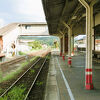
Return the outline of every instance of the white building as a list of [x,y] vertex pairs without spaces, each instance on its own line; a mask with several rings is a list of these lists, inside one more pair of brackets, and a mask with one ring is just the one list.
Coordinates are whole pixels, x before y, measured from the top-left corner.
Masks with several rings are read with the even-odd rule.
[[36,36],[44,36],[42,35],[46,36],[49,35],[48,28],[47,29],[47,24],[45,23],[12,23],[0,29],[0,51],[1,53],[5,53],[7,57],[8,56],[9,56],[13,54],[14,55],[16,54],[18,45],[19,45],[17,40],[18,36],[33,36],[31,35]]
[[35,41],[33,40],[25,40],[27,39],[23,40],[23,38],[21,41],[21,38],[18,42],[19,44],[17,46],[17,50],[23,52],[29,51],[33,48],[31,47],[30,47],[28,43],[31,42]]

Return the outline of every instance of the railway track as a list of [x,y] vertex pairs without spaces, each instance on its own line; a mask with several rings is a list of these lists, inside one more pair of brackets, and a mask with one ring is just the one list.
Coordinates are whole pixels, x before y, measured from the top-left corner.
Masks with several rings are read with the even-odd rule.
[[0,66],[4,67],[5,66],[12,65],[16,63],[26,59],[27,55],[26,56],[22,56],[12,59],[11,60],[0,63]]
[[[33,86],[30,90],[28,95],[27,96],[25,100],[44,100],[45,94],[45,90],[47,78],[49,66],[49,62],[50,58],[47,58],[46,62],[44,63],[43,68],[42,68],[40,73],[39,76],[38,76],[36,81]],[[50,56],[49,55],[49,57],[50,57]]]
[[[23,74],[9,87],[0,97],[1,98],[3,98],[3,100],[6,98],[8,99],[6,100],[18,100],[13,98],[15,97],[13,97],[10,95],[9,95],[11,92],[12,91],[15,89],[16,91],[16,88],[20,88],[20,89],[24,90],[24,92],[22,96],[21,95],[20,100],[27,100],[28,97],[32,88],[34,85],[42,69],[47,59],[47,55],[45,58],[39,58],[27,71]],[[15,94],[17,95],[16,92]]]
[[30,94],[34,85],[35,85],[36,81],[40,74],[42,69],[44,66],[46,62],[46,59],[45,59],[40,68],[34,80],[27,93],[27,95],[26,95],[24,100],[29,100],[29,98],[31,94]]

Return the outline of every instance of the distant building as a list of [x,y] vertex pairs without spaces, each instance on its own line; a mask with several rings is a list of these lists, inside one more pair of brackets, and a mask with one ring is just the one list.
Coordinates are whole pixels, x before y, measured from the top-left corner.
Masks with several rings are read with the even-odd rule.
[[33,40],[28,40],[24,39],[26,40],[21,39],[23,40],[18,40],[18,44],[19,43],[17,47],[17,51],[20,52],[18,51],[24,52],[29,51],[33,48],[29,46],[29,43],[35,41]]
[[95,49],[96,51],[100,51],[100,39],[96,39],[95,42]]
[[[79,48],[86,48],[86,36],[85,36],[81,38],[76,40],[77,42],[78,49]],[[95,40],[95,49],[96,51],[100,51],[100,38],[96,39]]]
[[86,36],[84,36],[75,40],[77,43],[78,44],[76,44],[78,48],[86,48]]

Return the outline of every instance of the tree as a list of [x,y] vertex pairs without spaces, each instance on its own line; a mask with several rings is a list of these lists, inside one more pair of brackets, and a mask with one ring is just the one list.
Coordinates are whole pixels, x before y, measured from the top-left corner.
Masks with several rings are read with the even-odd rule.
[[41,43],[38,41],[32,41],[34,42],[29,42],[29,46],[33,47],[31,48],[34,49],[41,49],[42,47]]

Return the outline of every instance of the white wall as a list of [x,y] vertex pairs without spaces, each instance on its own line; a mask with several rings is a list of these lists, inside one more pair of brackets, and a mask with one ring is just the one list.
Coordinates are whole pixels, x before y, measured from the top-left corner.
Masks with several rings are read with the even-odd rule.
[[19,27],[17,27],[5,35],[3,37],[3,51],[5,52],[9,52],[11,49],[11,44],[15,42],[15,45],[17,40],[19,33],[20,35],[20,31]]
[[21,35],[49,35],[49,34],[48,30],[47,25],[31,25],[31,27],[29,27],[26,29],[25,30],[25,25],[22,25],[24,26],[22,26],[21,25],[22,29],[21,33],[22,31]]

